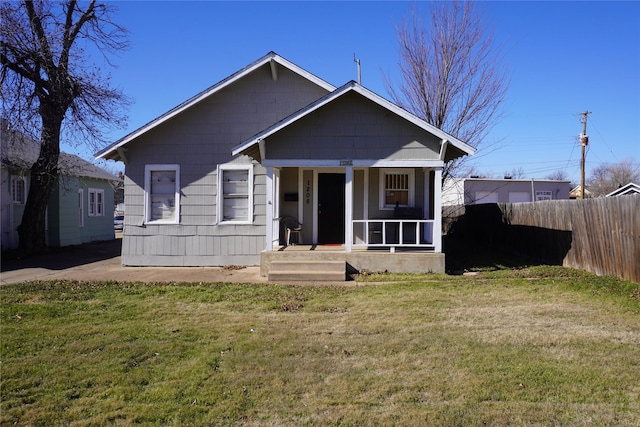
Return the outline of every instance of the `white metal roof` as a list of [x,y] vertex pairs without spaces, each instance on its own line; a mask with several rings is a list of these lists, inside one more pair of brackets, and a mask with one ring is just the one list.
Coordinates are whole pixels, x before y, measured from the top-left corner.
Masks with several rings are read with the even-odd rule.
[[631,182],[611,192],[604,197],[607,197],[626,195],[629,195],[640,194],[640,185]]

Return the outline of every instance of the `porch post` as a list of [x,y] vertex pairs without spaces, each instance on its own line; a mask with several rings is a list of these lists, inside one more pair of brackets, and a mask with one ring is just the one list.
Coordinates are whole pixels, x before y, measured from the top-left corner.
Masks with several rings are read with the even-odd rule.
[[273,251],[273,211],[274,213],[273,204],[273,167],[266,167],[266,225],[265,248],[266,251]]
[[345,175],[345,252],[350,253],[352,249],[353,231],[352,227],[353,211],[353,166],[346,166]]
[[[432,219],[430,212],[431,204],[430,200],[431,192],[431,188],[430,175],[431,169],[423,168],[424,180],[423,185],[424,185],[423,218],[421,219]],[[431,240],[433,243],[433,236],[429,234],[428,226],[427,228],[425,225],[423,233],[423,238],[427,241]]]
[[434,172],[434,217],[433,238],[434,250],[437,254],[442,252],[442,168],[436,168]]

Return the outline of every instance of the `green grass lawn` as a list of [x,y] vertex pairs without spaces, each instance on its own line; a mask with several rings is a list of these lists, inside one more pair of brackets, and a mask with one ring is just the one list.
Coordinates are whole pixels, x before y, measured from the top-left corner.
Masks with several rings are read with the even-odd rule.
[[640,285],[557,267],[542,266],[483,272],[476,276],[414,275],[372,275],[341,287],[182,283],[158,284],[60,281],[28,283],[1,287],[1,392],[0,423],[4,425],[231,425],[264,426],[342,425],[471,426],[487,425],[640,426]]

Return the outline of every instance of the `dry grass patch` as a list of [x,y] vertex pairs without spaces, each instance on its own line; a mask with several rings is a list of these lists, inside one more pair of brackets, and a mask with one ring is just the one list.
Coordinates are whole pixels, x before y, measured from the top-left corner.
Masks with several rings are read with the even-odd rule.
[[615,316],[609,313],[599,313],[594,308],[574,303],[559,303],[532,303],[525,305],[457,307],[447,311],[448,325],[465,329],[478,340],[484,343],[493,344],[515,342],[522,345],[545,346],[571,345],[574,340],[582,341],[587,340],[607,342],[614,344],[640,345],[640,336],[634,328],[630,327]]

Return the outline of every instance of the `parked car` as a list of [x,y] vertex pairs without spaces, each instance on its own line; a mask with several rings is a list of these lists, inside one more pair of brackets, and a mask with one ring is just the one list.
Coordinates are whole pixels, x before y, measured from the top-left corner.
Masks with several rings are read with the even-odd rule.
[[117,230],[123,230],[124,226],[124,217],[123,215],[119,215],[114,217],[114,229]]

